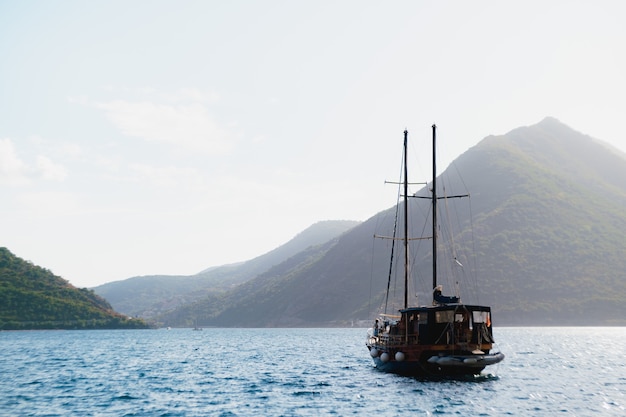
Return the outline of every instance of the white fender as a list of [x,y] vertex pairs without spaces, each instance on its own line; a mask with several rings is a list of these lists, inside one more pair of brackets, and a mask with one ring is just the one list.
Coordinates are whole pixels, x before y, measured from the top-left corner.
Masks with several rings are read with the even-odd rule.
[[441,357],[440,359],[439,357],[438,364],[441,365],[455,365],[453,364],[458,363],[460,362],[456,359],[451,357]]
[[390,358],[388,353],[386,352],[385,352],[380,355],[380,360],[383,362],[388,362]]
[[370,351],[370,354],[372,358],[374,358],[378,356],[379,354],[378,350],[376,348],[372,348]]
[[395,360],[399,362],[404,361],[405,357],[405,354],[403,352],[399,351],[395,353]]

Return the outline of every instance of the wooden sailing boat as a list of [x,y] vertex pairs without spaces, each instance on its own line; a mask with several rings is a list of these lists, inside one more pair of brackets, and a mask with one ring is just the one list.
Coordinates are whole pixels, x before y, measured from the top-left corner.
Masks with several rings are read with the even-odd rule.
[[408,204],[407,131],[404,132],[404,178],[402,183],[404,190],[403,203],[404,211],[404,308],[399,310],[399,315],[381,315],[373,329],[369,329],[366,344],[377,368],[383,371],[405,375],[424,376],[469,375],[479,374],[488,365],[496,364],[505,358],[501,352],[492,352],[494,341],[492,331],[491,308],[487,306],[462,304],[459,297],[443,296],[437,281],[437,229],[436,146],[436,126],[432,125],[433,159],[432,189],[430,198],[432,206],[432,278],[433,300],[431,305],[414,307],[408,306],[409,261]]

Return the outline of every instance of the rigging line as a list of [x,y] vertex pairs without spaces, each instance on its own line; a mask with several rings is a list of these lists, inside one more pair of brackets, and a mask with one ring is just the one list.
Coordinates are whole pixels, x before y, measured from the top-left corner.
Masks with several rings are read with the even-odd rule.
[[[469,210],[469,219],[468,221],[470,229],[469,233],[469,237],[472,241],[470,249],[466,243],[467,239],[462,238],[462,246],[455,246],[455,248],[460,248],[464,250],[465,258],[469,262],[468,267],[463,269],[463,276],[468,285],[464,288],[471,293],[473,298],[478,301],[477,295],[479,294],[476,276],[476,243],[474,239],[473,228],[473,215],[471,209],[471,196],[465,183],[463,178],[460,173],[457,164],[451,164],[456,173],[456,178],[463,185],[463,190],[468,194],[464,195],[469,198],[468,202]],[[464,230],[460,222],[461,217],[458,213],[459,205],[452,205],[458,222],[456,226],[457,226],[460,234]]]
[[[420,276],[420,268],[413,268],[411,272],[415,271],[415,274],[412,274],[413,278],[413,283],[416,293],[418,292],[418,288],[421,288],[423,293],[428,294],[431,292],[430,285],[425,286],[424,282],[423,277]],[[414,255],[413,264],[415,265],[418,254],[421,252],[421,240],[427,240],[425,239],[421,239],[415,247],[414,245]],[[427,207],[426,211],[421,213],[424,219],[428,219],[431,213],[432,206],[429,203],[425,206]],[[428,226],[428,222],[423,220],[422,225],[421,236],[423,236]],[[419,208],[422,205],[418,205]],[[432,240],[432,237],[428,238]],[[413,222],[413,217],[412,218],[412,224]]]
[[[419,268],[413,268],[411,271],[411,278],[412,278],[410,282],[411,286],[411,291],[414,295],[416,302],[419,302],[419,285],[421,281],[420,279]],[[418,263],[417,261],[419,253],[419,245],[411,251],[411,265],[417,265]],[[415,273],[412,272],[415,271]]]
[[[455,198],[469,197],[469,192],[468,194],[450,195],[451,196],[441,197],[437,197],[437,200],[439,200]],[[432,200],[432,198],[427,196],[410,195],[407,197],[412,198],[427,199]],[[441,176],[440,178],[440,182],[442,180]]]
[[454,169],[457,175],[458,180],[461,182],[469,200],[469,222],[471,245],[471,253],[467,257],[468,261],[471,261],[471,267],[466,275],[471,279],[471,285],[467,289],[472,291],[477,302],[480,303],[480,292],[478,289],[476,242],[474,233],[473,220],[472,203],[470,194],[467,186],[457,164],[453,162],[450,167]]
[[[469,190],[465,182],[463,177],[460,172],[457,164],[453,161],[451,165],[457,173],[457,177],[463,185],[463,188],[467,194],[466,196],[469,198],[469,206],[470,216],[469,218],[470,220],[472,236],[473,236],[473,221],[473,216],[471,208],[472,207],[471,202],[471,196],[469,192]],[[475,253],[477,252],[472,252]]]
[[[468,268],[463,270],[464,282],[468,283],[464,288],[469,292],[471,292],[473,299],[477,301],[477,296],[479,293],[476,280],[476,272],[475,265],[476,255],[475,246],[473,240],[473,231],[466,233],[462,227],[460,221],[459,222],[458,226],[461,233],[462,231],[462,240],[460,248],[464,249],[465,259],[468,263]],[[472,224],[473,220],[471,210],[471,195],[467,203],[470,209],[465,211],[469,213],[468,226],[471,230],[473,228]],[[472,239],[472,245],[470,248],[468,239]],[[475,261],[472,263],[469,261]],[[460,216],[458,216],[459,220]]]
[[[426,182],[409,182],[406,184],[411,185],[425,185],[428,183]],[[386,179],[385,184],[394,184],[403,185],[403,183],[401,182],[397,182],[387,181]]]
[[[447,169],[440,177],[444,198],[446,221],[440,224],[441,227],[447,227],[445,235],[448,239],[444,241],[443,250],[450,256],[454,263],[444,263],[448,273],[446,280],[449,286],[455,289],[455,295],[460,297],[459,275],[465,277],[467,272],[459,260],[458,248],[455,239],[456,229],[460,234],[462,229],[458,212],[458,206],[454,203],[451,207],[449,200],[455,198],[471,197],[469,193],[464,194],[450,195],[447,192],[447,185],[449,185],[449,177]],[[455,218],[456,222],[453,226],[451,211],[455,211]],[[456,268],[455,264],[462,267],[460,271]],[[463,182],[466,191],[468,190]],[[458,178],[460,176],[457,169]],[[437,198],[442,200],[442,197]]]
[[446,188],[444,184],[443,190],[444,196],[444,206],[446,214],[447,225],[450,234],[451,250],[453,257],[455,260],[457,259],[455,247],[454,235],[454,231],[453,231],[451,219],[449,207]]
[[368,311],[368,316],[371,316],[372,310],[371,310],[373,286],[374,274],[374,260],[375,242],[376,241],[372,240],[372,245],[371,252],[372,256],[370,258],[371,263],[370,266],[370,280],[369,297],[368,306],[367,313]]
[[[462,268],[463,266],[458,260],[457,256],[455,238],[455,234],[452,225],[449,206],[448,201],[446,188],[444,183],[443,189],[444,197],[444,205],[449,236],[449,245],[453,260],[457,264]],[[451,273],[448,278],[448,284],[454,288],[456,297],[460,297],[460,291],[458,285],[458,281],[459,281],[453,269]]]
[[394,221],[393,234],[394,238],[392,239],[391,252],[388,276],[387,287],[385,302],[384,312],[386,315],[387,311],[389,294],[392,272],[394,256],[395,248],[395,243],[396,239],[395,239],[397,227],[398,220],[398,216],[399,204],[396,204],[396,213]]
[[457,176],[463,185],[464,189],[469,194],[468,190],[469,190],[463,179],[462,175],[461,175],[457,165],[453,160],[453,162],[451,165],[455,170],[457,174]]
[[[374,269],[375,247],[375,241],[376,240],[372,239],[372,244],[370,264],[370,291],[368,305],[368,315],[371,315],[372,309],[372,298],[374,282]],[[375,216],[376,223],[373,230],[378,230],[380,223],[382,215]]]
[[[446,187],[443,178],[439,177],[442,184],[442,192],[444,198],[440,197],[443,201],[443,208],[440,204],[439,207],[442,215],[437,217],[441,219],[438,225],[440,229],[439,232],[441,237],[439,241],[443,252],[448,252],[447,256],[450,257],[450,252],[453,258],[454,256],[453,248],[449,245],[453,238],[453,234],[451,230],[451,225],[449,212],[448,199],[446,193]],[[449,269],[449,265],[446,264],[446,269],[448,272],[446,278],[447,284],[450,285],[451,272]]]
[[476,294],[476,299],[479,304],[480,302],[480,297],[481,291],[478,290],[479,285],[478,284],[478,278],[476,272],[477,270],[476,251],[476,242],[474,234],[473,219],[472,206],[471,201],[471,197],[469,202],[470,220],[470,230],[472,245],[472,254],[473,270],[475,273],[471,276],[473,276],[474,285]]
[[[392,242],[388,276],[386,295],[385,298],[384,311],[385,315],[387,312],[389,296],[391,279],[392,275],[393,263],[395,248],[395,240],[397,232],[398,216],[399,208],[400,204],[399,202],[401,194],[401,183],[396,183],[398,186],[395,215],[394,217],[393,236]],[[401,159],[400,170],[400,178],[402,178],[402,173],[404,166],[404,154]]]
[[[404,238],[392,236],[390,236],[374,235],[374,238],[386,239],[391,240],[400,240],[404,241],[405,239]],[[415,238],[409,238],[405,240],[407,240],[411,241],[414,240],[429,240],[433,238],[431,237],[417,237]]]

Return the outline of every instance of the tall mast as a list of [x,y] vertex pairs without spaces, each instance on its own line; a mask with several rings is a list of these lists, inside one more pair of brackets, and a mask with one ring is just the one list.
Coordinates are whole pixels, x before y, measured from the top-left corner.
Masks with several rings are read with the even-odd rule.
[[433,273],[432,277],[433,281],[433,301],[434,299],[434,290],[437,286],[437,205],[436,182],[436,126],[434,123],[432,126],[432,199],[432,211],[433,209],[432,218],[432,250],[433,254],[432,258],[433,262],[432,269],[433,267]]
[[404,262],[404,308],[408,309],[408,286],[409,268],[408,235],[408,180],[407,157],[407,140],[408,132],[406,129],[404,132],[404,253],[405,257]]

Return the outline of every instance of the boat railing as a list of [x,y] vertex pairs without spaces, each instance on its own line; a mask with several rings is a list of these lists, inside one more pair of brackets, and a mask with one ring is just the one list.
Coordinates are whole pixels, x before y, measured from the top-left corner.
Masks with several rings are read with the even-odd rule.
[[406,344],[405,336],[401,335],[398,335],[380,334],[376,336],[372,335],[368,335],[368,344],[373,345],[398,346]]

